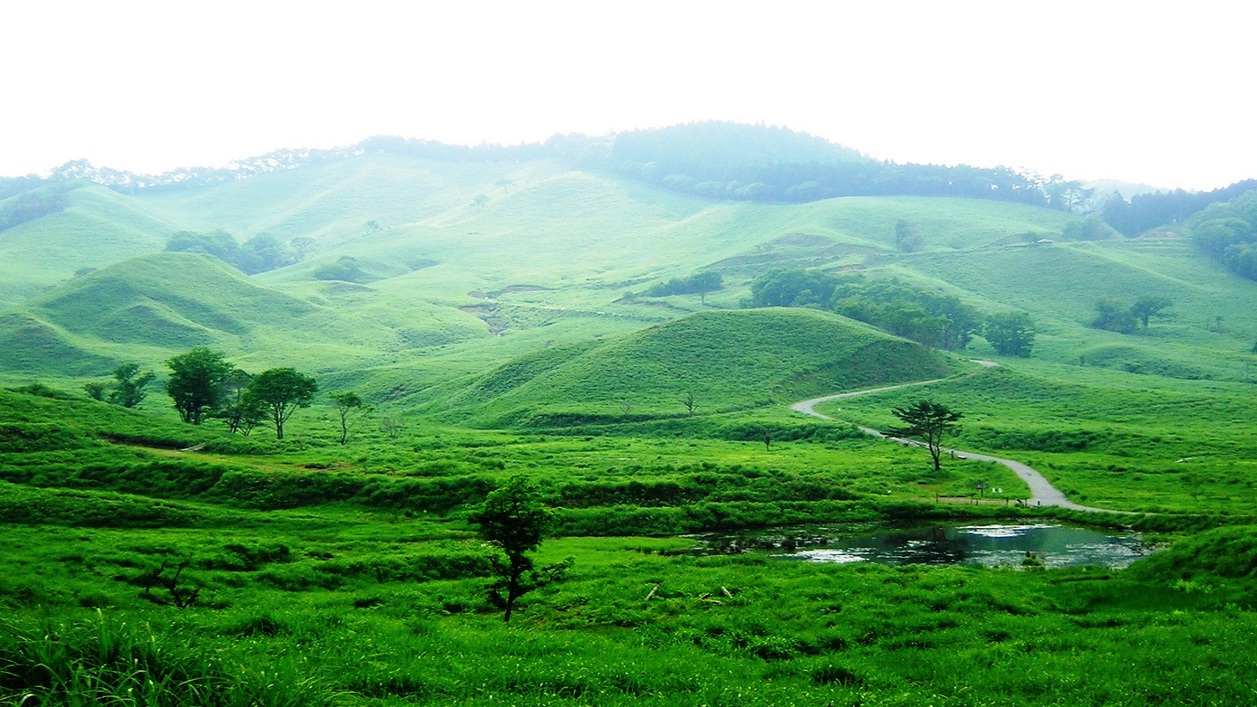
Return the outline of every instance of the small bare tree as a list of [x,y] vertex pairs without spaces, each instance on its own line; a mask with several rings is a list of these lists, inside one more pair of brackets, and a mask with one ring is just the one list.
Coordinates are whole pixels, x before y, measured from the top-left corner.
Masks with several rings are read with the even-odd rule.
[[696,401],[692,393],[688,391],[682,401],[687,411],[688,416],[693,416],[696,405]]
[[[139,577],[137,582],[144,590],[141,596],[148,601],[161,605],[172,605],[181,610],[185,609],[195,603],[199,595],[200,587],[190,589],[187,585],[179,586],[182,574],[192,561],[190,557],[180,562],[168,577],[166,573],[171,558],[165,558],[157,569],[147,572]],[[151,591],[156,587],[166,590],[166,596],[156,595]]]

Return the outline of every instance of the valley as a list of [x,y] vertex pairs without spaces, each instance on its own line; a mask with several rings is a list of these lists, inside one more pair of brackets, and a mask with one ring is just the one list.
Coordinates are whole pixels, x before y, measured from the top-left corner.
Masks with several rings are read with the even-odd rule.
[[[0,602],[0,700],[6,704],[949,704],[1242,704],[1256,701],[1251,636],[1257,628],[1257,387],[1257,286],[1201,252],[1182,223],[1128,237],[1076,238],[1084,215],[1021,201],[898,194],[755,202],[736,184],[705,197],[692,183],[555,155],[442,158],[365,146],[345,154],[237,178],[123,189],[81,179],[51,183],[64,207],[0,231]],[[1153,551],[1127,568],[1044,565],[1037,556],[1001,566],[785,562],[758,554],[700,554],[697,534],[832,527],[846,531],[993,522],[1047,525],[1076,523],[1133,533]],[[216,418],[185,425],[166,394],[172,358],[204,347],[248,374],[292,367],[319,383],[278,438],[263,416],[246,436]],[[500,561],[474,519],[487,500],[522,474],[550,526],[533,554],[539,567],[574,562],[523,596],[509,624],[485,590]],[[927,399],[963,413],[937,471],[924,449],[866,434],[903,426],[892,410]],[[156,376],[133,408],[91,397],[126,363]],[[1131,312],[1140,300],[1164,302],[1122,330],[1096,326],[1101,304]],[[996,321],[1028,322],[1027,355],[1006,354]],[[344,427],[331,393],[361,395],[360,420]]]

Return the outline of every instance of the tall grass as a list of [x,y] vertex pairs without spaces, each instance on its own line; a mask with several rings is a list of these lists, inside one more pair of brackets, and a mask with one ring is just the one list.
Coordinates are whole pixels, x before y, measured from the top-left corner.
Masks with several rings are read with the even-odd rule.
[[318,682],[284,670],[282,665],[254,667],[229,663],[169,630],[157,631],[148,623],[137,625],[99,613],[94,618],[82,620],[9,620],[0,625],[0,700],[13,704],[68,705],[204,705],[230,707],[248,705],[307,705],[326,702],[332,694]]

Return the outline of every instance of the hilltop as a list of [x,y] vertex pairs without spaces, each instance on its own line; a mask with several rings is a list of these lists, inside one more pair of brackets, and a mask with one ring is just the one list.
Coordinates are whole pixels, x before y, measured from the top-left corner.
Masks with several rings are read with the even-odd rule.
[[520,357],[469,383],[459,383],[447,398],[439,397],[435,407],[451,407],[466,418],[493,425],[524,423],[542,426],[570,422],[614,422],[656,416],[680,417],[696,411],[706,414],[779,404],[817,392],[944,376],[954,365],[939,353],[847,319],[821,312],[778,308],[698,313],[609,340],[547,350]]

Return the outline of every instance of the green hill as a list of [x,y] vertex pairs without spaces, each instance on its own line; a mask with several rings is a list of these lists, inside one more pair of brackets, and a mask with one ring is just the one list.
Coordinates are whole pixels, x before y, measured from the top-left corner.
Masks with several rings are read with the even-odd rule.
[[763,309],[702,312],[611,340],[544,351],[516,359],[431,405],[452,408],[456,415],[484,424],[520,423],[547,424],[631,419],[688,414],[684,401],[692,394],[696,413],[706,414],[788,402],[811,395],[878,384],[926,379],[945,375],[953,366],[942,354],[841,317],[811,310]]
[[135,199],[100,186],[91,185],[72,189],[64,195],[65,209],[0,232],[0,263],[17,264],[5,269],[5,276],[0,279],[0,307],[14,304],[34,295],[51,284],[67,279],[79,270],[99,268],[134,256],[161,250],[167,237],[181,227],[177,218]]
[[195,346],[208,346],[228,351],[238,360],[263,365],[302,365],[324,370],[332,360],[340,367],[355,361],[375,360],[419,345],[485,336],[484,328],[473,317],[456,312],[461,326],[434,317],[435,322],[411,322],[406,330],[394,329],[389,321],[344,312],[336,304],[337,293],[331,289],[315,302],[262,286],[208,255],[160,253],[132,259],[76,278],[0,318],[0,370],[96,375],[111,362],[136,360],[152,364]]

